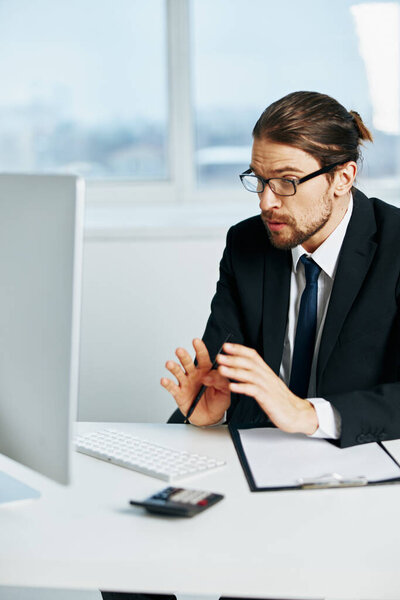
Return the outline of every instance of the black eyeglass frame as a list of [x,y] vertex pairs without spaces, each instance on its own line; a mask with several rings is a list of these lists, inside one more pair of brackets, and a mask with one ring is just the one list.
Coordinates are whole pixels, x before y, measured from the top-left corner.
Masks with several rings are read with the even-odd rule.
[[[295,195],[297,191],[297,186],[313,178],[330,171],[337,166],[345,164],[344,162],[338,162],[324,167],[314,172],[299,179],[280,178],[274,177],[265,179],[252,173],[252,169],[247,170],[241,174],[239,176],[246,190],[252,193],[263,193],[267,184],[270,188],[273,193],[279,196],[286,197]],[[269,182],[274,179],[278,179],[293,184],[293,194],[279,194],[272,189]],[[253,177],[262,183],[262,190],[249,190],[244,184],[242,179],[246,176],[251,176]]]

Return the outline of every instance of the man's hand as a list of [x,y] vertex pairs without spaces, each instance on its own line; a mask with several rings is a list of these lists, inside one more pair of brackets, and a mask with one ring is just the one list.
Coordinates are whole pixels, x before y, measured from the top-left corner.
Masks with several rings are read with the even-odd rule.
[[190,422],[199,426],[210,425],[219,422],[230,405],[230,397],[229,380],[215,370],[211,370],[212,365],[207,348],[201,339],[193,339],[193,346],[196,353],[197,367],[194,363],[189,353],[184,348],[177,348],[176,353],[181,365],[173,361],[167,361],[166,368],[176,377],[178,384],[166,378],[161,378],[161,385],[171,393],[182,413],[186,416],[192,403],[203,384],[208,386],[190,418]]
[[318,429],[318,421],[315,409],[308,400],[300,398],[291,392],[282,380],[276,375],[255,350],[238,344],[226,343],[223,347],[225,354],[217,355],[218,371],[222,376],[235,381],[229,384],[229,391],[254,397],[262,409],[276,426],[285,432],[312,434]]

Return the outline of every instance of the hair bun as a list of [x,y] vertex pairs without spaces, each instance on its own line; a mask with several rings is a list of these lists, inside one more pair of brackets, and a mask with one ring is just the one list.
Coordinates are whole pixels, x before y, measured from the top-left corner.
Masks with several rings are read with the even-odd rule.
[[359,135],[360,140],[374,141],[371,133],[367,127],[365,125],[359,113],[353,110],[350,110],[349,113],[350,114],[352,118]]

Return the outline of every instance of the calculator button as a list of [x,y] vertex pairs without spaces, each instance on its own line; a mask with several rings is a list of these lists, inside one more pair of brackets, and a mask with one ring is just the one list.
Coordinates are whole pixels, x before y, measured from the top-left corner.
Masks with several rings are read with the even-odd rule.
[[182,490],[177,493],[173,494],[170,496],[170,500],[174,501],[175,502],[184,502],[186,501],[187,493],[185,490]]
[[200,500],[197,504],[197,505],[202,506],[207,506],[208,504],[208,500],[204,499],[202,500]]

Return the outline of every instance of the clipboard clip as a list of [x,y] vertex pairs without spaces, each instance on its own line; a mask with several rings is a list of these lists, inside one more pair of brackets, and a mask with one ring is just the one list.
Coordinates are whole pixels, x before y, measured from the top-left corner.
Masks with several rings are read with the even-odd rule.
[[368,484],[367,478],[363,476],[358,476],[347,479],[337,473],[330,473],[314,478],[299,478],[297,482],[301,489],[318,489],[342,487],[349,487],[364,486]]

